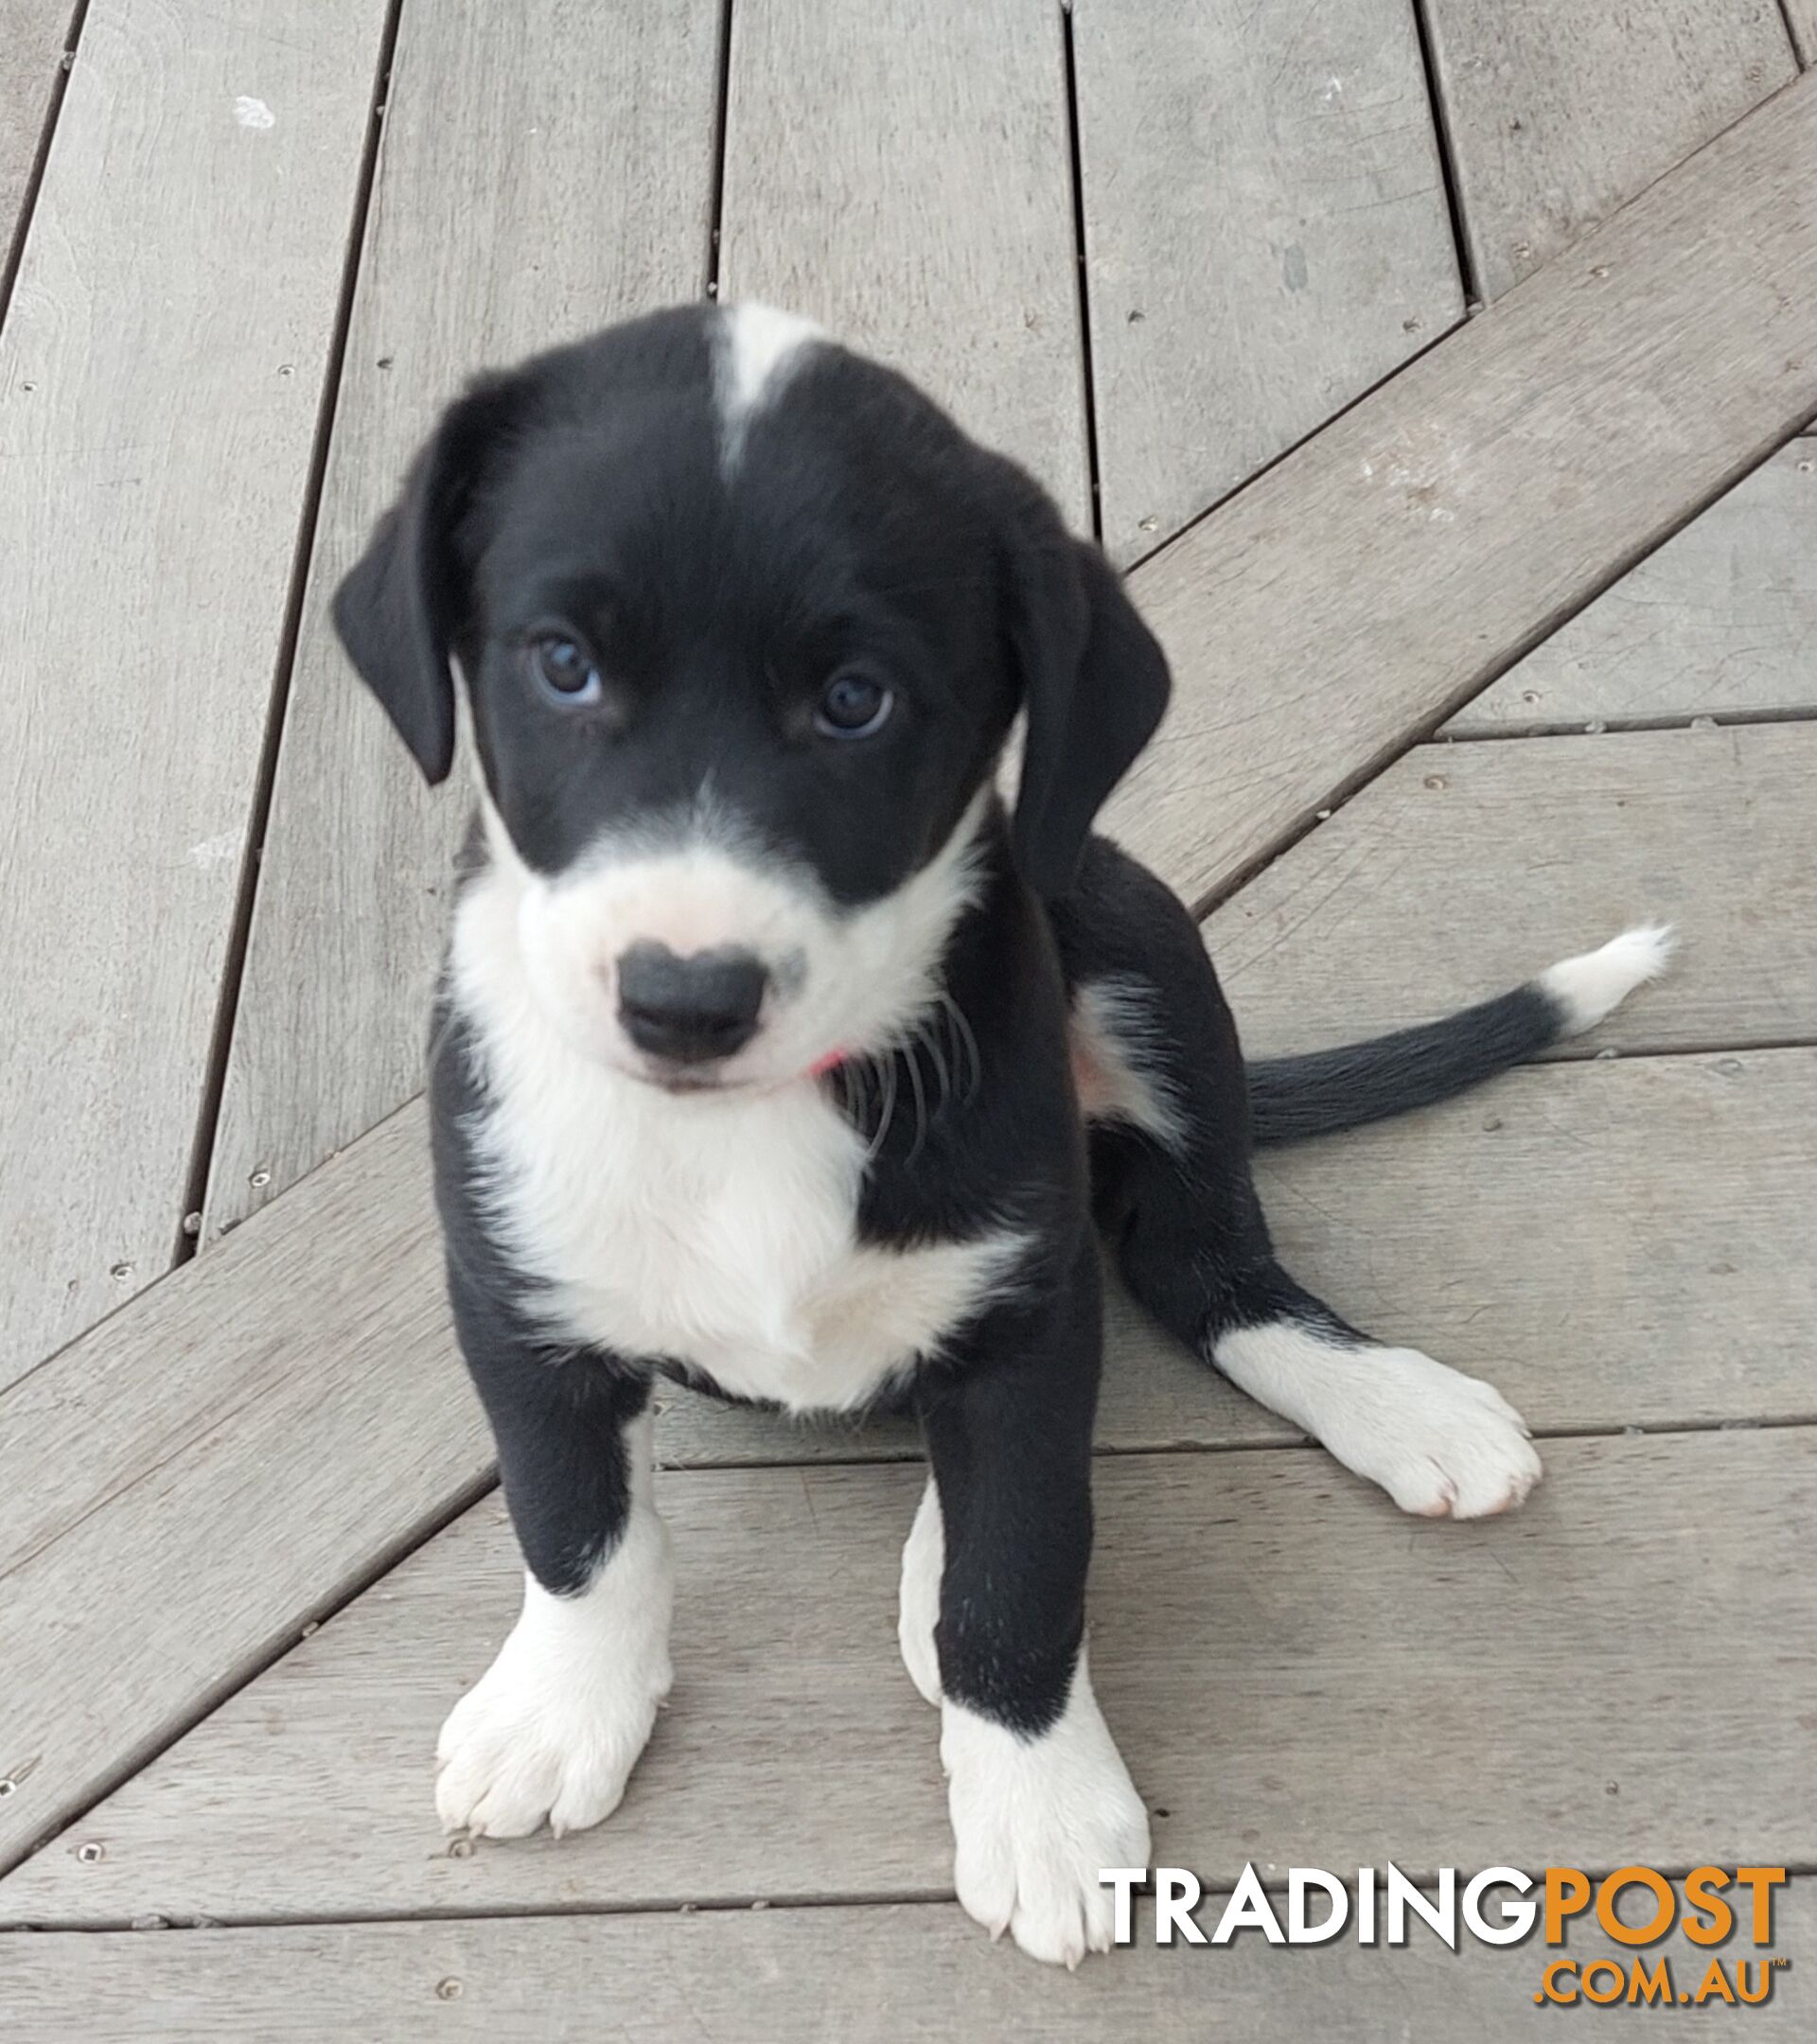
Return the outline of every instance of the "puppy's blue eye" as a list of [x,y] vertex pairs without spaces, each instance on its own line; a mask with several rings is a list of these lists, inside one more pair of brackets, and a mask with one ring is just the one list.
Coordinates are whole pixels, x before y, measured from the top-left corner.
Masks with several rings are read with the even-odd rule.
[[566,705],[596,702],[601,693],[601,678],[591,656],[573,639],[558,634],[541,634],[530,641],[527,651],[533,675],[544,690]]
[[823,691],[816,714],[816,727],[825,735],[845,739],[869,737],[884,726],[894,705],[891,691],[874,679],[858,672],[840,672],[830,680]]

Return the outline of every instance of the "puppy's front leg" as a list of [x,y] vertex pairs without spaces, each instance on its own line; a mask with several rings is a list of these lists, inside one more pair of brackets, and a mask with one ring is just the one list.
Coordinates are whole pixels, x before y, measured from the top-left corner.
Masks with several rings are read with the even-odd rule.
[[646,1372],[616,1359],[550,1350],[461,1286],[450,1286],[464,1349],[497,1437],[504,1492],[527,1565],[521,1615],[489,1669],[450,1713],[437,1746],[436,1808],[445,1828],[501,1837],[525,1836],[547,1821],[556,1835],[596,1824],[617,1806],[672,1681],[667,1643],[673,1595],[669,1537],[651,1497],[652,1426]]
[[1085,1643],[1085,1590],[1091,1545],[1090,1438],[1102,1334],[1096,1255],[1088,1244],[1068,1285],[1057,1297],[999,1307],[976,1331],[953,1373],[931,1380],[922,1395],[922,1418],[937,1495],[944,1558],[935,1640],[958,1897],[972,1916],[1039,1959],[1075,1966],[1087,1950],[1109,1948],[1113,1897],[1098,1879],[1102,1867],[1147,1865],[1148,1818],[1091,1691]]

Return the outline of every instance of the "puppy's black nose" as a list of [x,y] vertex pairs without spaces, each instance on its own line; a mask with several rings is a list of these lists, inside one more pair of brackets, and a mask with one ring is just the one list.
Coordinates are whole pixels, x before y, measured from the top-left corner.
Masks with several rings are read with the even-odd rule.
[[750,951],[722,947],[683,957],[656,943],[641,942],[629,947],[618,960],[619,1014],[626,1034],[638,1048],[667,1061],[692,1064],[730,1057],[754,1035],[768,976],[765,965]]

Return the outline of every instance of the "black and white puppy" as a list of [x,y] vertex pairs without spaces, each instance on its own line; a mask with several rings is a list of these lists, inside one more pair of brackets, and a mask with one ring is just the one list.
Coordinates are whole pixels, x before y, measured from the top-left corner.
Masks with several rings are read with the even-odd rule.
[[[899,1638],[910,1679],[940,1713],[961,1902],[1037,1957],[1070,1964],[1109,1941],[1102,1866],[1147,1864],[1147,1817],[1094,1699],[1085,1649],[1092,1429],[1101,1351],[1100,1234],[1136,1295],[1181,1342],[1416,1513],[1473,1517],[1519,1503],[1541,1471],[1519,1416],[1488,1385],[1358,1333],[1279,1268],[1251,1181],[1251,1142],[1319,1133],[1443,1096],[1596,1020],[1663,962],[1664,933],[1634,931],[1460,1017],[1345,1051],[1244,1068],[1232,1021],[1187,909],[1090,824],[1164,712],[1167,666],[1109,567],[1017,467],[977,447],[908,383],[781,312],[754,307],[664,311],[481,382],[450,410],[334,607],[345,647],[432,782],[450,771],[462,676],[483,782],[469,872],[460,894],[432,1059],[434,1139],[451,1302],[527,1564],[523,1612],[495,1664],[451,1712],[438,1748],[442,1823],[496,1837],[594,1825],[616,1806],[670,1682],[671,1553],[652,1495],[651,1382],[660,1375],[800,1413],[906,1401],[922,1424],[931,1473],[903,1555]],[[1019,713],[1027,743],[1013,815],[995,792],[999,755]]]

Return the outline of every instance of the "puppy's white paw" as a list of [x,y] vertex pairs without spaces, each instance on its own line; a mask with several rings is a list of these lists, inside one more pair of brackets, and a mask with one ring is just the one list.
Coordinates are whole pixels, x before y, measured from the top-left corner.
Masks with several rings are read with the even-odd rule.
[[444,1829],[499,1838],[525,1837],[547,1822],[556,1836],[596,1825],[617,1806],[672,1681],[666,1646],[667,1598],[631,1626],[603,1624],[585,1609],[588,1598],[555,1598],[529,1581],[523,1615],[491,1666],[449,1714],[437,1743],[436,1809]]
[[1019,1948],[1044,1962],[1076,1967],[1088,1950],[1109,1950],[1114,1924],[1114,1895],[1098,1878],[1105,1867],[1148,1865],[1149,1819],[1096,1704],[1082,1653],[1065,1714],[1050,1731],[1029,1740],[950,1700],[944,1704],[942,1759],[949,1778],[949,1807],[956,1839],[955,1881],[960,1903],[997,1938],[1007,1929]]
[[903,1552],[899,1601],[898,1639],[901,1655],[912,1684],[926,1702],[937,1706],[943,1700],[935,1634],[944,1565],[944,1530],[936,1487],[931,1477],[926,1487]]
[[1414,1349],[1338,1343],[1299,1324],[1282,1321],[1228,1333],[1218,1341],[1214,1360],[1248,1394],[1302,1426],[1350,1470],[1380,1485],[1402,1509],[1420,1516],[1468,1519],[1496,1514],[1522,1503],[1544,1472],[1520,1415],[1492,1386],[1453,1369]]
[[437,1745],[436,1806],[443,1829],[501,1838],[527,1836],[547,1822],[556,1836],[597,1824],[618,1806],[636,1760],[648,1739],[662,1689],[582,1698],[536,1688],[502,1657],[473,1689],[461,1699],[446,1721]]
[[1522,1503],[1542,1475],[1542,1464],[1520,1416],[1492,1386],[1450,1368],[1413,1349],[1370,1348],[1356,1352],[1374,1379],[1319,1436],[1330,1451],[1350,1469],[1382,1486],[1402,1509],[1420,1516],[1468,1519],[1497,1514]]

